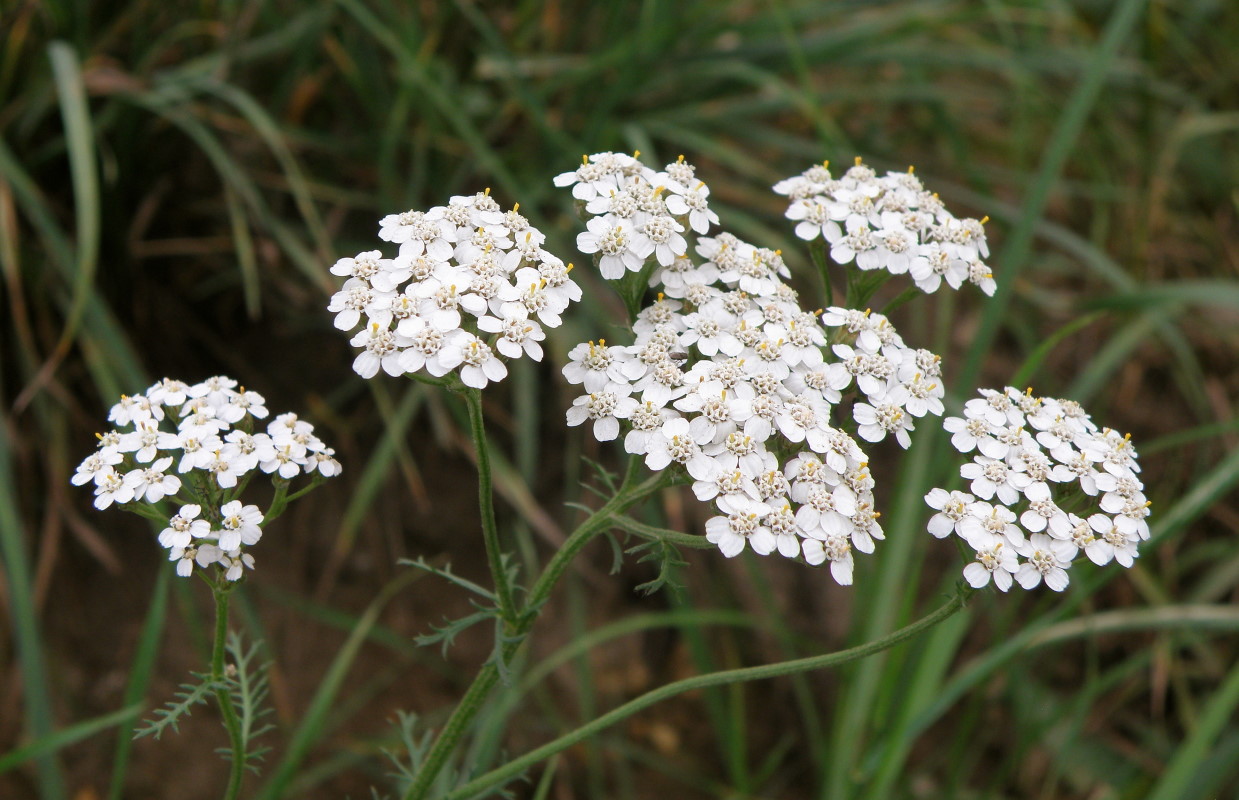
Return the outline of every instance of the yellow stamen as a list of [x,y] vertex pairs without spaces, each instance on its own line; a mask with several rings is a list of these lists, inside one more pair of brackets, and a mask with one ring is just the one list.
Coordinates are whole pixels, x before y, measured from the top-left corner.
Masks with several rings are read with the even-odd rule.
[[856,156],[854,160],[855,167],[856,166],[860,166],[862,163],[862,157],[858,156]]

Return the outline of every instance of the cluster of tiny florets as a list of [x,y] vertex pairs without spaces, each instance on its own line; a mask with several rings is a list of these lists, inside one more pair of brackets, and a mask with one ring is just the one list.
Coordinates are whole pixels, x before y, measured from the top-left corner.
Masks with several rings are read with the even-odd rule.
[[380,239],[400,245],[396,258],[388,259],[377,250],[338,260],[330,272],[347,279],[327,308],[336,314],[335,327],[349,332],[362,325],[350,343],[361,350],[352,367],[363,378],[371,378],[381,369],[389,375],[415,374],[422,370],[437,379],[457,369],[464,385],[480,389],[507,376],[505,360],[526,356],[540,361],[545,328],[558,327],[568,303],[581,299],[581,288],[569,277],[572,267],[541,247],[546,237],[515,209],[504,213],[486,191],[472,196],[452,196],[448,206],[387,216],[380,221]]
[[966,281],[978,285],[987,295],[993,295],[997,285],[983,260],[989,254],[982,220],[957,218],[947,210],[937,195],[927,191],[911,169],[905,173],[891,172],[882,177],[858,159],[839,179],[833,178],[827,164],[815,165],[799,175],[777,183],[773,190],[792,199],[785,216],[797,222],[795,234],[808,242],[820,236],[826,240],[832,260],[842,265],[853,264],[861,270],[884,270],[896,275],[908,274],[919,288],[930,294],[944,283],[956,290]]
[[718,223],[718,216],[708,208],[709,187],[695,177],[695,168],[681,157],[661,172],[649,168],[632,156],[607,152],[583,157],[581,167],[554,178],[556,187],[572,186],[573,196],[582,203],[588,216],[587,231],[577,235],[577,246],[581,252],[595,255],[602,277],[609,279],[619,279],[626,271],[639,272],[650,258],[667,268],[688,249],[685,234],[689,229],[700,235],[708,232],[710,225]]
[[1139,541],[1149,539],[1149,507],[1131,439],[1108,428],[1099,429],[1080,405],[1072,401],[1040,397],[1008,387],[1004,391],[986,390],[965,404],[962,417],[947,417],[943,423],[956,449],[974,458],[960,469],[972,493],[934,489],[924,499],[937,512],[929,521],[929,531],[940,539],[955,533],[976,552],[976,559],[964,569],[964,578],[976,589],[992,582],[1004,592],[1016,581],[1027,590],[1043,582],[1052,589],[1060,592],[1068,585],[1068,568],[1081,552],[1099,566],[1114,560],[1126,568],[1133,565]]
[[255,469],[286,482],[299,475],[315,473],[324,478],[339,474],[341,468],[332,450],[314,435],[312,425],[289,412],[273,418],[263,432],[254,432],[255,422],[269,416],[263,397],[220,375],[192,386],[172,379],[161,380],[139,395],[125,396],[110,410],[109,419],[117,428],[98,435],[98,448],[81,463],[71,481],[75,485],[94,484],[96,509],[125,504],[155,506],[166,500],[181,506],[158,537],[182,576],[190,575],[195,564],[203,569],[217,563],[228,580],[237,580],[255,561],[245,549],[261,539],[264,514],[256,505],[244,505],[238,496]]
[[[625,427],[624,448],[657,470],[677,465],[691,476],[695,494],[721,512],[706,523],[706,535],[729,558],[750,547],[762,556],[774,552],[816,565],[830,560],[833,577],[843,585],[852,582],[852,549],[869,554],[883,537],[866,456],[854,438],[831,417],[852,394],[851,421],[859,437],[874,443],[890,435],[907,448],[914,417],[942,413],[939,357],[906,346],[886,316],[836,307],[817,312],[801,309],[780,252],[756,247],[726,232],[704,237],[715,217],[705,202],[707,190],[682,158],[657,173],[626,155],[605,153],[585,158],[580,169],[557,177],[557,185],[571,186],[591,218],[577,245],[594,255],[605,277],[617,278],[652,266],[650,284],[657,297],[637,315],[632,345],[585,342],[570,351],[564,377],[585,390],[566,413],[569,426],[589,422],[598,441],[616,440]],[[667,252],[639,236],[654,221],[671,234]],[[680,201],[691,186],[699,206]]]

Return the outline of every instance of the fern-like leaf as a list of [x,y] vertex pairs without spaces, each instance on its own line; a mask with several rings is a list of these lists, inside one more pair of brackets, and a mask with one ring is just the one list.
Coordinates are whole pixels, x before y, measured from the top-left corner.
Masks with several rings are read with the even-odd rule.
[[145,721],[145,725],[134,733],[135,739],[151,735],[158,739],[162,736],[163,732],[170,727],[174,732],[179,732],[178,723],[181,718],[189,715],[195,705],[204,703],[222,684],[212,681],[207,674],[191,673],[199,682],[182,684],[179,691],[175,693],[173,700],[153,712],[155,719]]
[[421,556],[414,560],[402,559],[397,563],[406,566],[410,566],[438,576],[479,596],[491,603],[497,603],[494,593],[477,584],[462,577],[452,572],[450,563],[441,568],[432,565],[425,561]]
[[648,596],[666,587],[676,593],[683,587],[673,580],[675,568],[686,565],[677,547],[663,538],[638,544],[625,551],[633,555],[639,554],[638,563],[657,562],[659,571],[654,579],[638,585],[634,589]]
[[[268,663],[255,664],[261,647],[256,643],[246,648],[240,634],[234,632],[229,634],[226,646],[232,660],[225,682],[228,693],[240,722],[243,753],[241,755],[247,769],[258,772],[258,764],[271,749],[267,746],[255,747],[252,741],[273,729],[274,725],[263,721],[273,711],[264,704],[269,694],[269,684],[267,675]],[[220,751],[232,758],[231,752],[225,748]]]
[[441,627],[432,625],[433,633],[420,635],[415,638],[415,642],[419,647],[442,642],[442,651],[445,656],[447,650],[454,642],[455,637],[463,631],[483,621],[497,617],[497,610],[492,608],[484,608],[465,617],[455,620],[450,620]]

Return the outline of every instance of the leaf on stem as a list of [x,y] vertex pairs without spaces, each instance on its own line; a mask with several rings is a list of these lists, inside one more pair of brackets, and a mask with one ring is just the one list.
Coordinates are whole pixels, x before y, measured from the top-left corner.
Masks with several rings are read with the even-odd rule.
[[496,619],[502,621],[497,608],[491,607],[485,607],[465,617],[454,620],[450,620],[443,626],[432,626],[433,633],[420,635],[415,638],[415,643],[419,646],[426,646],[437,643],[442,641],[442,651],[445,656],[448,648],[454,643],[455,636],[474,625],[489,619]]
[[653,579],[636,586],[635,590],[647,596],[667,587],[676,594],[683,586],[675,582],[673,578],[675,568],[687,565],[681,558],[678,548],[667,540],[662,538],[651,541],[647,541],[629,548],[626,552],[632,555],[641,554],[638,563],[654,562],[658,564],[659,574]]
[[[225,684],[240,721],[242,749],[241,757],[246,768],[258,773],[257,764],[271,748],[266,746],[251,748],[250,742],[275,728],[274,724],[263,722],[273,709],[264,705],[270,691],[267,674],[269,662],[254,663],[261,646],[257,642],[246,649],[239,633],[229,633],[226,647],[232,658],[232,663],[225,675]],[[228,748],[221,748],[220,752],[229,757],[235,757]]]
[[401,565],[410,566],[438,576],[479,596],[490,603],[496,603],[496,598],[494,593],[477,584],[462,577],[452,572],[450,563],[441,568],[432,565],[419,556],[416,560],[402,559],[397,562]]
[[167,728],[171,727],[174,732],[179,732],[178,723],[183,716],[188,716],[194,706],[205,702],[222,684],[211,680],[209,675],[202,673],[190,673],[200,682],[182,684],[179,691],[174,695],[174,699],[164,707],[153,711],[156,719],[146,721],[145,726],[136,730],[134,734],[135,739],[152,735],[158,740]]

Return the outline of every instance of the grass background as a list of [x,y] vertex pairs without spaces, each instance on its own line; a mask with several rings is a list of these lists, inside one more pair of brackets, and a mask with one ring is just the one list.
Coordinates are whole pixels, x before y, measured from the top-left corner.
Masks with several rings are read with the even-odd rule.
[[[173,578],[140,519],[98,512],[67,481],[117,397],[166,375],[192,381],[223,372],[313,421],[339,452],[346,474],[301,502],[266,535],[236,623],[267,645],[279,731],[255,795],[330,798],[391,791],[382,749],[399,748],[395,709],[438,723],[488,650],[486,631],[466,632],[445,656],[411,638],[471,609],[457,590],[394,565],[418,554],[483,580],[467,442],[454,402],[394,380],[361,381],[348,369],[353,354],[324,311],[335,258],[375,247],[378,217],[488,186],[504,205],[518,201],[566,258],[578,226],[550,178],[598,149],[640,150],[655,164],[684,153],[708,183],[727,229],[783,251],[806,288],[813,274],[768,185],[825,158],[916,170],[958,214],[987,215],[1000,296],[941,298],[898,317],[905,339],[943,352],[957,405],[978,385],[1018,384],[1085,402],[1098,421],[1134,434],[1154,507],[1154,537],[1133,571],[1077,566],[1066,594],[981,595],[968,610],[916,642],[838,672],[713,691],[669,702],[554,760],[513,791],[540,797],[1207,798],[1239,796],[1239,548],[1236,336],[1239,331],[1239,7],[1225,2],[584,2],[0,2],[0,383],[0,581],[0,795],[18,797],[212,797],[224,782],[219,723],[202,709],[172,738],[131,743],[125,731],[205,662],[210,607],[197,586]],[[484,769],[670,678],[839,649],[890,629],[938,604],[959,563],[924,533],[923,491],[952,474],[942,439],[924,431],[908,460],[874,459],[890,537],[848,590],[799,565],[686,552],[679,593],[634,594],[653,569],[627,560],[615,577],[607,548],[598,544],[552,600],[513,691],[489,708],[460,768]],[[523,564],[536,564],[570,526],[586,457],[613,458],[560,424],[568,399],[554,365],[575,342],[612,334],[596,322],[614,312],[605,287],[590,281],[587,305],[550,344],[548,364],[516,370],[486,408],[502,452],[500,515]],[[671,496],[650,513],[679,530],[699,531],[702,514],[690,497]]]

